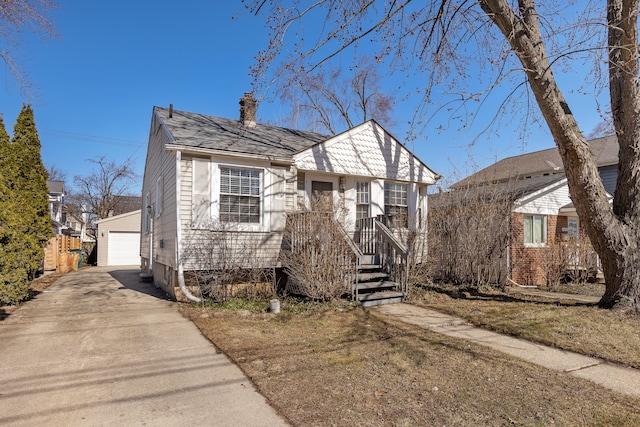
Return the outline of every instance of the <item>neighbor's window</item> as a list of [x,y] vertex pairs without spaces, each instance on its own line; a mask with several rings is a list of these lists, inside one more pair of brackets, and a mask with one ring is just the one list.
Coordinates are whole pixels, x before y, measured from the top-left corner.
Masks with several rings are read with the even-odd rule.
[[257,170],[222,167],[220,169],[220,222],[260,223],[261,212],[260,172]]
[[390,217],[390,225],[395,228],[404,228],[408,226],[408,215],[407,192],[407,185],[398,183],[385,183],[384,190],[385,215]]
[[370,216],[369,210],[370,198],[369,182],[356,182],[356,219],[365,218]]
[[578,218],[568,218],[567,235],[568,237],[573,238],[577,237],[579,233],[579,225]]
[[544,216],[536,215],[524,215],[524,244],[542,244],[546,243],[546,221]]

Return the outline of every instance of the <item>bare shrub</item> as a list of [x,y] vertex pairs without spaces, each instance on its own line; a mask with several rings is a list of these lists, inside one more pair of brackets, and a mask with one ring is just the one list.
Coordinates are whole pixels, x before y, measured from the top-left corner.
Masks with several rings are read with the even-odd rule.
[[266,268],[260,263],[259,252],[259,242],[253,233],[248,233],[235,224],[221,223],[212,223],[206,228],[194,231],[194,237],[183,253],[184,259],[193,264],[194,269],[185,274],[188,284],[197,287],[200,291],[202,296],[217,302],[222,302],[232,298],[258,298],[272,296],[274,292],[274,274],[272,268]]
[[434,279],[455,284],[505,284],[508,274],[507,252],[510,241],[510,211],[513,193],[508,185],[495,185],[493,186],[467,188],[429,196],[428,240],[429,244],[429,269]]
[[329,203],[326,198],[313,201],[311,206],[324,210],[301,211],[287,214],[287,217],[280,260],[283,267],[288,276],[285,292],[306,296],[314,300],[329,301],[352,292],[356,271],[356,257],[353,243],[344,230],[345,212],[339,199]]
[[549,245],[543,253],[542,260],[543,266],[547,274],[546,286],[557,286],[562,282],[583,283],[588,281],[595,277],[598,269],[598,258],[587,236],[583,234],[579,234],[578,236],[570,237],[559,240]]

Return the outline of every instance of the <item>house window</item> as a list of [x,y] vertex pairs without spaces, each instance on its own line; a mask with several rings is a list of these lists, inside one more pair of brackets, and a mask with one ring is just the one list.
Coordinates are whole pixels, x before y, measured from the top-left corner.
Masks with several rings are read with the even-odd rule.
[[260,223],[261,211],[260,172],[257,170],[222,167],[220,169],[220,222],[253,223]]
[[161,175],[157,180],[156,185],[156,197],[155,216],[157,217],[161,214],[163,206],[163,179]]
[[385,183],[384,190],[385,215],[390,217],[390,225],[395,228],[406,228],[408,225],[408,215],[407,192],[407,185],[398,183]]
[[147,193],[145,197],[145,202],[142,211],[143,211],[144,223],[144,229],[145,233],[149,233],[150,231],[150,209],[151,197],[149,193]]
[[536,215],[524,215],[524,244],[546,244],[546,219],[544,216]]
[[370,189],[369,182],[356,182],[356,219],[365,218],[370,217],[369,203],[370,205]]
[[567,223],[567,237],[571,238],[575,238],[578,237],[579,227],[578,218],[568,218]]

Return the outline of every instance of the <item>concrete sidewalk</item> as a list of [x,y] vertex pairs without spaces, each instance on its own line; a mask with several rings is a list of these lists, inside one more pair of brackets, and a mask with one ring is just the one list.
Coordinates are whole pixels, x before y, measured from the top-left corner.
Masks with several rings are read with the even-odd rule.
[[138,282],[138,269],[90,268],[63,276],[44,292],[17,310],[0,324],[0,425],[57,425],[61,426],[130,425],[175,426],[215,425],[234,426],[283,426],[287,424],[254,388],[242,372],[201,335],[195,325],[179,314],[174,303],[168,301],[151,284]]
[[467,340],[482,345],[486,346],[538,365],[592,381],[617,392],[640,397],[640,371],[607,363],[599,359],[557,349],[489,331],[472,326],[464,320],[428,309],[408,304],[401,303],[377,306],[371,308],[384,314],[438,333]]

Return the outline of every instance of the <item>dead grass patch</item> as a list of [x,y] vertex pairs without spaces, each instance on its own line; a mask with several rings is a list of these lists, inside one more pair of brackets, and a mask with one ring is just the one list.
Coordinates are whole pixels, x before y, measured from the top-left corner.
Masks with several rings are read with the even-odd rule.
[[456,294],[437,292],[432,289],[415,289],[412,295],[412,303],[431,308],[466,319],[473,324],[488,329],[563,349],[634,367],[640,369],[640,336],[637,332],[640,326],[640,317],[604,310],[592,305],[577,304],[573,301],[552,300],[523,295],[507,294],[494,290],[486,290],[476,294],[470,292]]
[[469,425],[640,425],[640,400],[617,394],[583,380],[535,366],[468,342],[444,336],[393,320],[376,313],[343,306],[336,310],[326,306],[296,314],[271,315],[263,312],[242,312],[182,304],[181,309],[215,345],[241,367],[275,408],[294,425],[314,426],[347,425],[380,426]]

